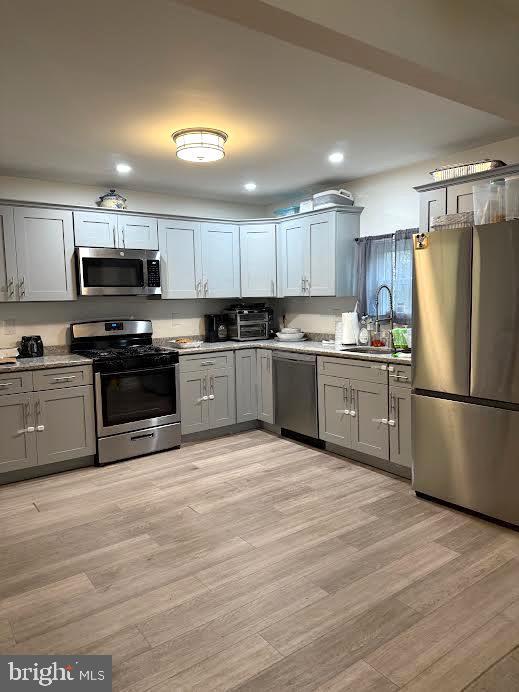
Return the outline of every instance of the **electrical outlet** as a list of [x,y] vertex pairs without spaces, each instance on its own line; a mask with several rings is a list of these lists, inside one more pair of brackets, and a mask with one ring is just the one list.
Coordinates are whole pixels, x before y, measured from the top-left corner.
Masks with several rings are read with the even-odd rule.
[[5,320],[4,321],[4,335],[15,335],[16,333],[16,323],[15,319],[7,319]]

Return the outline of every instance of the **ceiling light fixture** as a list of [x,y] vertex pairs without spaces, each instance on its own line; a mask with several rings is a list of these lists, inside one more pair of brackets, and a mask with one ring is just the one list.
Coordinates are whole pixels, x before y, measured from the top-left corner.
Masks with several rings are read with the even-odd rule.
[[216,161],[221,159],[225,156],[224,147],[227,138],[227,134],[219,130],[208,128],[189,128],[174,132],[171,136],[176,145],[177,149],[176,153],[178,158],[186,161],[198,163],[204,163]]
[[251,181],[252,182],[248,182],[243,185],[244,189],[250,192],[255,191],[257,187],[256,183]]
[[328,158],[329,162],[333,164],[339,164],[343,162],[344,160],[344,155],[343,153],[338,151],[339,152],[334,152],[329,155]]
[[116,168],[117,172],[121,174],[126,174],[131,172],[132,171],[132,167],[128,164],[124,163],[117,163]]

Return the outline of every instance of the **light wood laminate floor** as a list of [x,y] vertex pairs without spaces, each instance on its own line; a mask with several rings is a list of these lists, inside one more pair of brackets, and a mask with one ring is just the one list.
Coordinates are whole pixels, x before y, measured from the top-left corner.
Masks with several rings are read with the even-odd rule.
[[188,690],[245,690],[394,691],[519,690],[519,533],[416,498],[406,482],[349,461],[257,430],[103,468],[89,468],[0,488],[0,641],[4,652],[35,653],[103,653],[113,655],[114,690],[121,692]]

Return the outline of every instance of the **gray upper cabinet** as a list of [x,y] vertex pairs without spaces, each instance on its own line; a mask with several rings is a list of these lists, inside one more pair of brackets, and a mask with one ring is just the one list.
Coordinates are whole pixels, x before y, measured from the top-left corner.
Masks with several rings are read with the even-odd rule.
[[433,218],[440,215],[447,213],[447,189],[444,187],[426,191],[420,194],[419,201],[419,226],[420,232],[429,232]]
[[278,248],[278,256],[280,289],[279,296],[300,296],[305,295],[305,277],[309,277],[310,267],[308,230],[303,218],[299,217],[295,219],[282,222],[279,227]]
[[74,211],[74,229],[75,245],[85,247],[100,247],[113,248],[117,246],[117,215],[103,212],[90,212]]
[[201,242],[201,224],[197,222],[173,219],[171,220],[159,220],[159,247],[161,255],[162,298],[173,299],[202,297],[202,265]]
[[0,396],[0,473],[2,473],[37,465],[37,455],[35,426],[32,414],[32,393],[27,393]]
[[16,259],[15,237],[14,230],[14,211],[12,207],[0,206],[0,302],[6,302],[17,300],[18,278]]
[[408,387],[390,387],[389,392],[389,416],[390,452],[390,460],[394,463],[410,468],[412,467],[412,439],[411,416],[411,389]]
[[38,450],[38,463],[42,465],[79,458],[95,454],[96,445],[93,390],[92,386],[85,385],[45,391],[34,394],[35,406],[37,446]]
[[245,350],[238,350],[235,355],[236,371],[236,402],[237,422],[239,423],[251,420],[256,420],[258,416],[257,377],[257,354],[256,349],[247,349]]
[[157,219],[150,217],[127,215],[117,215],[118,240],[117,247],[128,249],[136,249],[155,250],[159,249]]
[[240,256],[241,278],[241,292],[243,297],[275,297],[277,292],[276,269],[276,229],[275,224],[248,224],[240,227]]
[[447,197],[447,214],[473,211],[473,182],[466,182],[448,186],[446,191]]
[[307,219],[310,248],[310,273],[307,278],[306,293],[311,296],[332,296],[336,294],[335,279],[335,263],[336,259],[335,246],[335,214],[321,214],[312,216]]
[[74,268],[73,264],[74,254],[74,237],[71,211],[54,209],[44,209],[21,207],[15,209],[15,233],[19,299],[25,301],[57,301],[74,299],[74,288],[73,284]]
[[267,350],[257,349],[257,371],[258,419],[268,423],[274,424],[274,400],[273,381],[272,352]]
[[75,246],[138,249],[158,250],[158,238],[157,219],[138,215],[85,211],[74,211],[74,218]]
[[388,385],[354,380],[350,380],[351,394],[350,422],[351,426],[351,449],[388,460],[389,458],[388,409]]
[[319,437],[328,442],[347,447],[351,447],[350,402],[350,385],[349,380],[343,378],[324,375],[319,375],[318,382]]
[[201,223],[201,247],[203,280],[202,297],[218,298],[240,297],[240,248],[239,227],[233,224],[219,223],[205,223]]
[[355,241],[360,232],[360,217],[361,209],[351,208],[350,210],[324,211],[284,221],[279,225],[278,250],[278,278],[280,283],[278,296],[351,296],[353,292],[353,284]]

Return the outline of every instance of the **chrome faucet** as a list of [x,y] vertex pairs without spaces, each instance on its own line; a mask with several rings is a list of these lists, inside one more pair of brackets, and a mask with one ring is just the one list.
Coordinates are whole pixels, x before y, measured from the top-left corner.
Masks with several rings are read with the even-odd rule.
[[[389,321],[390,335],[390,343],[392,349],[393,347],[393,338],[392,331],[394,324],[393,299],[393,295],[390,287],[386,284],[381,284],[377,290],[375,299],[376,315],[375,328],[378,333],[380,329],[380,323],[383,321]],[[380,294],[384,288],[387,290],[389,298],[389,317],[382,320],[379,315]]]

